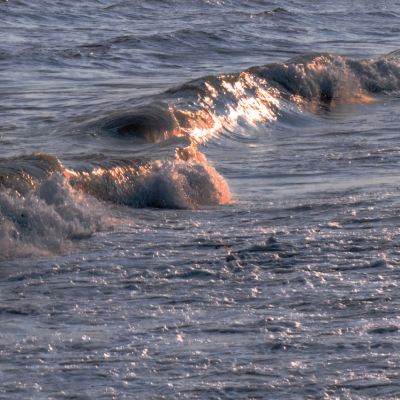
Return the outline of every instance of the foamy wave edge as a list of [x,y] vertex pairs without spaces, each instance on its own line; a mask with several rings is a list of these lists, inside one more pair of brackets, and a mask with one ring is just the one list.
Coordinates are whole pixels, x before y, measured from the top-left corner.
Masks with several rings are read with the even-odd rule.
[[94,169],[90,172],[79,172],[71,170],[66,170],[66,174],[69,178],[70,183],[73,187],[103,200],[135,207],[147,207],[185,209],[193,209],[227,203],[231,202],[231,195],[228,185],[222,176],[209,164],[204,155],[198,152],[194,145],[189,147],[176,149],[176,160],[157,160],[142,166],[132,165],[122,165],[110,169],[99,167]]
[[65,176],[56,172],[36,185],[33,191],[29,191],[22,195],[15,189],[0,187],[0,261],[16,257],[39,256],[61,253],[68,250],[71,245],[71,240],[76,239],[88,238],[98,231],[104,228],[104,220],[99,213],[98,206],[94,200],[80,195],[70,186]]

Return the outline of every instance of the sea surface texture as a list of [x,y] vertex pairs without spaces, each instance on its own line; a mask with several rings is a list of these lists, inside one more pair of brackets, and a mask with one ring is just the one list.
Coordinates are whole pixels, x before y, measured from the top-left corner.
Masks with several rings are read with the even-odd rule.
[[0,399],[24,399],[399,399],[400,393],[400,1],[211,0],[39,0],[0,0]]

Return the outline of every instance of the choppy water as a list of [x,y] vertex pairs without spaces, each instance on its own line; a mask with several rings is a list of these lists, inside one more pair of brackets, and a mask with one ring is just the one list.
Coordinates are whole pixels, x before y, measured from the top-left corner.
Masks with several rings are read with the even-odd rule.
[[400,85],[400,3],[393,1],[213,1],[112,1],[102,0],[29,2],[9,0],[0,2],[0,289],[0,397],[6,399],[251,399],[399,399],[400,325],[399,317],[400,241],[399,105]]

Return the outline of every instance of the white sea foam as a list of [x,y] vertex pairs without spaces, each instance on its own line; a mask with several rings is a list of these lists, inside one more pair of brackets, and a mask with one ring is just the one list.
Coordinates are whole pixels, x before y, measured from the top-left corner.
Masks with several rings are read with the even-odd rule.
[[365,89],[372,92],[378,92],[387,91],[385,92],[398,91],[400,88],[400,60],[398,56],[392,55],[388,55],[388,56],[380,58],[376,60],[347,60],[347,64],[354,72],[360,81],[361,86]]
[[59,174],[54,174],[37,186],[36,190],[23,196],[14,190],[4,189],[0,191],[0,260],[15,257],[20,257],[56,253],[68,249],[71,239],[87,238],[102,227],[102,222],[99,215],[95,210],[94,200],[85,199],[75,192],[68,183],[65,177]]

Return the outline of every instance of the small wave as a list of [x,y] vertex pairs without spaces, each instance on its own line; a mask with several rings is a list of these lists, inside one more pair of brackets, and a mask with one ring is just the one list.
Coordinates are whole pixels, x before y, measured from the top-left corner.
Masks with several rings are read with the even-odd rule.
[[279,7],[272,10],[268,10],[264,11],[254,14],[252,14],[253,18],[255,16],[269,15],[282,14],[290,14],[290,12],[283,8]]
[[397,326],[393,325],[388,325],[390,326],[372,328],[367,331],[370,334],[387,334],[394,333],[399,331],[399,329]]
[[375,17],[381,17],[398,18],[399,14],[393,11],[372,11],[374,12],[369,12],[365,14]]

